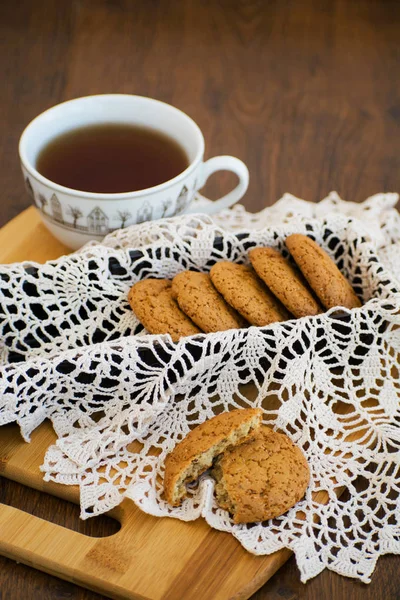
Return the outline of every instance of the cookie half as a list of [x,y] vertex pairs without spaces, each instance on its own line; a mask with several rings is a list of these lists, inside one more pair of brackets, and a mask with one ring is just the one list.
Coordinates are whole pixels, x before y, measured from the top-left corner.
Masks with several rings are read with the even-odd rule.
[[261,409],[239,409],[223,413],[208,420],[196,427],[181,441],[167,457],[165,461],[164,494],[167,502],[174,506],[179,505],[183,498],[187,496],[186,484],[193,482],[204,472],[211,467],[215,457],[230,447],[244,442],[254,437],[261,424],[262,414]]
[[218,505],[232,514],[235,523],[249,523],[262,521],[274,518],[283,514],[303,498],[309,483],[310,475],[308,464],[302,452],[286,435],[275,432],[266,426],[262,426],[254,439],[239,446],[227,449],[217,460],[211,473],[216,481],[215,492]]
[[263,248],[255,248],[249,251],[249,257],[253,267],[262,280],[263,280],[271,291],[295,317],[303,317],[309,315],[315,315],[321,313],[322,309],[302,280],[300,273],[276,250],[272,248],[267,247]]
[[211,269],[210,274],[212,282],[216,288],[221,294],[229,305],[236,309],[250,324],[258,326],[264,326],[274,322],[282,321],[288,319],[289,315],[282,306],[259,278],[251,267],[233,263],[226,261],[222,261],[215,264]]
[[149,333],[156,334],[170,334],[173,341],[176,342],[182,337],[201,333],[201,331],[181,310],[171,294],[171,281],[164,279],[146,279],[135,284],[129,291],[128,298],[131,307],[140,321]]
[[294,234],[286,238],[285,242],[287,247],[309,284],[324,306],[329,309],[339,305],[350,309],[360,307],[361,303],[350,284],[327,253],[314,241],[306,235],[298,234]]
[[246,326],[245,320],[230,306],[225,301],[215,288],[208,274],[191,271],[185,271],[175,276],[172,283],[172,293],[182,311],[197,325],[206,333],[221,331],[240,328]]

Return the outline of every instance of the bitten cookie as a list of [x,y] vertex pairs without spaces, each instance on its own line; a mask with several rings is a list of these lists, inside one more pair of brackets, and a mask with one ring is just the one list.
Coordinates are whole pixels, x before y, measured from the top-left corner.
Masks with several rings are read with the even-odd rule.
[[235,309],[250,323],[257,326],[264,326],[274,322],[286,320],[289,316],[285,310],[257,276],[251,267],[224,261],[215,264],[211,269],[210,274],[212,282],[216,288],[222,295],[227,302]]
[[244,319],[232,308],[228,305],[212,284],[211,278],[208,274],[191,271],[185,271],[175,276],[172,283],[172,295],[177,301],[182,311],[189,317],[206,333],[221,331],[240,328],[246,326]]
[[186,484],[194,481],[205,471],[211,467],[214,458],[229,447],[242,443],[254,437],[261,424],[262,414],[261,409],[239,409],[223,413],[201,424],[191,431],[174,449],[167,457],[165,461],[164,494],[167,501],[174,506],[178,505],[187,495]]
[[276,250],[272,248],[267,247],[263,248],[255,248],[249,251],[249,257],[253,267],[258,274],[272,292],[295,317],[301,317],[319,314],[322,310],[318,303],[314,298],[311,292],[303,283],[300,273]]
[[131,307],[141,323],[142,323],[149,333],[158,334],[170,334],[173,341],[176,342],[182,337],[196,334],[201,332],[199,328],[182,312],[171,294],[171,282],[166,279],[146,279],[135,284],[129,291],[128,299]]
[[252,523],[274,518],[283,514],[303,497],[308,485],[310,476],[308,464],[300,449],[292,443],[286,435],[275,432],[266,426],[262,426],[254,439],[241,445],[227,450],[218,459],[211,473],[216,481],[215,492],[218,505],[231,513],[235,523]]
[[305,235],[299,234],[293,234],[288,237],[285,242],[287,247],[301,271],[316,294],[324,306],[328,309],[337,306],[342,306],[350,309],[360,307],[361,303],[350,284],[340,271],[336,265],[324,250],[314,241]]

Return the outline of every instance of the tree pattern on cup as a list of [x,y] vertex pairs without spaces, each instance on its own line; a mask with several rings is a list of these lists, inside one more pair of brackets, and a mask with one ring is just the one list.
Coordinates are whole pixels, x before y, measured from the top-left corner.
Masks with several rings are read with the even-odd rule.
[[43,194],[39,194],[38,199],[38,206],[41,211],[45,213],[46,212],[45,207],[48,203],[47,199],[46,198]]
[[170,199],[167,199],[162,202],[162,211],[161,218],[164,218],[168,216],[167,213],[169,208],[172,207],[172,204]]
[[183,211],[186,206],[188,199],[189,192],[188,188],[184,185],[177,199],[176,206],[175,214],[179,214]]
[[[132,213],[128,210],[119,210],[111,217],[98,206],[93,207],[90,212],[85,215],[79,206],[68,205],[67,210],[54,192],[49,199],[42,193],[36,193],[28,176],[25,181],[26,188],[29,194],[33,199],[36,206],[49,220],[65,228],[102,237],[108,233],[127,226],[133,217]],[[181,190],[175,203],[171,198],[165,199],[161,204],[161,214],[154,216],[154,208],[146,199],[136,213],[135,223],[141,223],[152,220],[153,217],[164,218],[179,214],[183,211],[189,201],[189,190],[185,184]],[[117,227],[110,226],[110,220],[119,222]]]
[[118,210],[117,213],[121,221],[120,227],[121,229],[125,227],[127,223],[127,222],[132,216],[132,215],[128,210],[124,210],[122,211]]
[[25,181],[26,188],[29,194],[34,200],[36,204],[36,201],[34,191],[29,178],[27,177],[26,176]]
[[69,205],[69,214],[72,216],[73,220],[73,227],[76,228],[77,222],[83,215],[82,211],[77,207],[73,207]]

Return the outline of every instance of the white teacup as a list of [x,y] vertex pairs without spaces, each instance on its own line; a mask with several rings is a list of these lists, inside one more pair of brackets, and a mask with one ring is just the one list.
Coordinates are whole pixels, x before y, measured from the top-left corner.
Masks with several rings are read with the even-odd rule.
[[[216,201],[201,207],[201,212],[213,213],[233,205],[244,195],[248,186],[248,169],[242,161],[230,156],[218,156],[203,162],[204,148],[204,138],[199,128],[193,120],[177,108],[156,100],[140,96],[112,94],[79,98],[54,106],[37,117],[26,127],[20,139],[19,152],[25,182],[45,225],[61,242],[74,249],[93,239],[101,240],[104,236],[113,230],[133,224],[195,211],[191,205],[196,191],[202,188],[210,175],[219,170],[233,171],[238,177],[240,182],[230,193]],[[54,138],[73,129],[102,123],[124,123],[150,127],[171,137],[186,151],[190,165],[179,175],[159,185],[143,190],[124,193],[93,193],[71,189],[55,183],[40,174],[36,169],[37,159],[42,149]]]

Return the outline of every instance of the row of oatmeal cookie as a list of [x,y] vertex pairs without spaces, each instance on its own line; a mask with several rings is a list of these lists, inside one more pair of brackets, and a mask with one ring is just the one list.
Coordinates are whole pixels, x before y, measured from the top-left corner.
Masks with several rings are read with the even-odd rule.
[[250,325],[265,326],[275,322],[317,314],[337,306],[352,308],[360,307],[361,303],[350,284],[324,250],[313,239],[301,234],[294,234],[286,237],[285,244],[298,267],[293,266],[274,248],[255,248],[249,251],[250,267],[225,261],[214,264],[209,274],[190,271],[179,273],[172,281],[165,279],[147,279],[135,284],[129,292],[129,302],[137,317],[150,334],[170,334],[174,342],[183,337],[203,332],[208,333],[243,327]]

